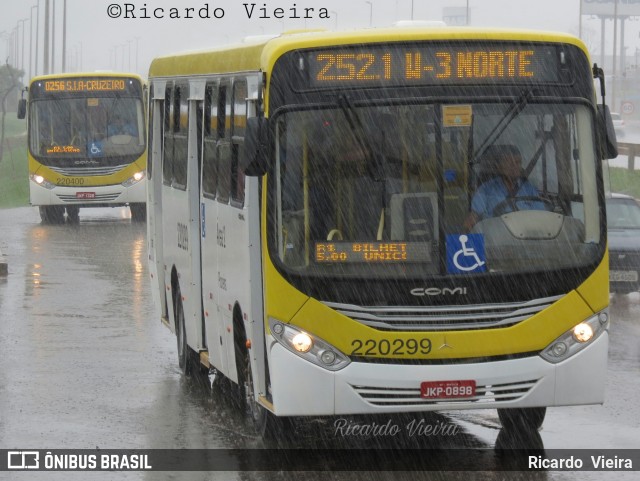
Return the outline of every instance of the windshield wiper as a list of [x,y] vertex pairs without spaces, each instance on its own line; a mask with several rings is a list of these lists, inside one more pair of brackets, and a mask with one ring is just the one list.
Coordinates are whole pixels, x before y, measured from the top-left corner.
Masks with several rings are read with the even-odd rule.
[[358,113],[347,96],[343,95],[339,95],[337,101],[338,105],[346,119],[357,144],[364,154],[369,163],[373,163],[373,168],[367,169],[369,175],[373,180],[378,182],[383,180],[384,176],[382,171],[381,160],[376,152],[375,152],[369,137],[366,135],[365,130],[360,117]]
[[473,166],[477,161],[485,152],[502,134],[513,120],[520,114],[531,98],[533,94],[531,88],[523,91],[505,114],[487,136],[478,149],[474,153],[469,163]]

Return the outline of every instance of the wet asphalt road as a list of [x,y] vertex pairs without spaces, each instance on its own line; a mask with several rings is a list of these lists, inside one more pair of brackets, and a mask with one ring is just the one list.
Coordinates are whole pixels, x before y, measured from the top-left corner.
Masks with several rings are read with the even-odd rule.
[[[178,369],[174,336],[160,324],[158,312],[152,304],[146,262],[146,226],[130,222],[128,209],[90,209],[82,211],[79,225],[41,226],[36,208],[0,210],[0,249],[8,259],[8,276],[0,279],[0,449],[67,449],[250,448],[275,447],[260,441],[232,401],[229,388],[222,382],[212,393],[197,379],[183,379]],[[607,400],[605,405],[549,409],[539,440],[546,449],[570,448],[640,448],[640,294],[612,297],[612,325]],[[633,473],[377,473],[283,473],[222,473],[218,472],[152,473],[0,473],[0,479],[129,479],[133,480],[286,479],[548,479],[555,480],[636,479]],[[425,448],[494,447],[500,432],[495,410],[450,413],[447,417],[436,414],[427,416],[426,423],[456,425],[456,435],[380,440],[383,447],[401,446]],[[331,419],[297,423],[296,439],[283,444],[289,447],[368,447],[373,440],[339,436]],[[403,426],[412,420],[403,418],[392,421]]]

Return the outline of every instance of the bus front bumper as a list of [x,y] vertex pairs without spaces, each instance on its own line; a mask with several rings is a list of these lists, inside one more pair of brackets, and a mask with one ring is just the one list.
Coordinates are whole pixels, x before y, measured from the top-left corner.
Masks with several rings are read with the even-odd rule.
[[73,205],[86,207],[107,205],[114,206],[120,206],[132,203],[142,203],[146,202],[146,180],[141,181],[129,187],[125,187],[121,184],[110,185],[106,186],[83,186],[65,187],[57,186],[52,189],[47,189],[30,179],[30,202],[32,206],[53,205]]
[[[281,416],[316,416],[379,413],[457,410],[469,409],[600,404],[604,402],[604,390],[607,368],[608,334],[605,330],[592,344],[561,363],[552,364],[537,355],[525,358],[478,363],[462,363],[443,365],[428,364],[420,365],[352,362],[342,370],[335,372],[328,371],[297,356],[268,336],[270,374],[274,413]],[[421,398],[421,383],[431,381],[453,381],[473,379],[476,383],[476,396],[468,399],[445,399],[429,400]]]

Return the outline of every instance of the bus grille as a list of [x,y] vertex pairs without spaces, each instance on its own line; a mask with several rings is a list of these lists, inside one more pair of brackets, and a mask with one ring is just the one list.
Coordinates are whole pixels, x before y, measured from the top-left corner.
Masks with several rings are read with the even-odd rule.
[[71,202],[76,203],[80,202],[84,204],[95,203],[110,202],[115,200],[120,194],[120,191],[115,193],[101,194],[96,194],[94,198],[89,198],[77,199],[76,194],[64,195],[58,195],[58,198],[64,202]]
[[404,306],[398,307],[394,306],[368,307],[327,302],[323,303],[346,316],[375,329],[387,331],[392,330],[419,331],[484,329],[508,327],[527,319],[553,304],[563,296],[554,296],[522,302],[491,304],[446,306],[426,306],[422,307]]
[[404,407],[417,406],[428,404],[449,404],[474,402],[480,404],[505,402],[518,400],[528,393],[536,384],[538,380],[528,380],[509,383],[489,385],[476,385],[476,395],[472,397],[456,398],[425,399],[420,396],[421,392],[420,386],[413,388],[390,388],[363,386],[351,386],[365,402],[377,406],[392,407]]
[[118,172],[124,168],[129,166],[131,164],[122,164],[124,165],[112,166],[86,167],[49,167],[57,173],[67,176],[84,177],[111,175]]

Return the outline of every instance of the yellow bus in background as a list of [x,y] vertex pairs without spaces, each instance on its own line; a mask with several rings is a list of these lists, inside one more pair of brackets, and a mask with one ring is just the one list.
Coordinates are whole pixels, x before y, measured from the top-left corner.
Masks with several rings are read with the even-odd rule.
[[[153,293],[164,323],[176,333],[180,365],[186,373],[201,365],[236,382],[260,430],[273,433],[291,416],[321,416],[495,408],[506,429],[538,429],[548,406],[603,403],[608,349],[608,271],[602,165],[616,150],[608,108],[596,104],[594,76],[604,82],[602,70],[591,65],[585,44],[571,35],[533,31],[410,26],[345,32],[297,32],[216,49],[155,58],[150,67],[148,241]],[[535,186],[537,210],[510,206],[465,228],[477,187],[496,174],[495,155],[504,149],[520,152],[521,179]]]
[[81,207],[103,207],[130,206],[132,220],[144,221],[146,217],[146,175],[145,82],[138,75],[126,73],[94,73],[48,74],[32,78],[28,90],[28,109],[24,99],[22,109],[28,120],[28,148],[30,203],[39,208],[42,221],[53,224],[64,222],[65,211],[70,221],[77,221]]

